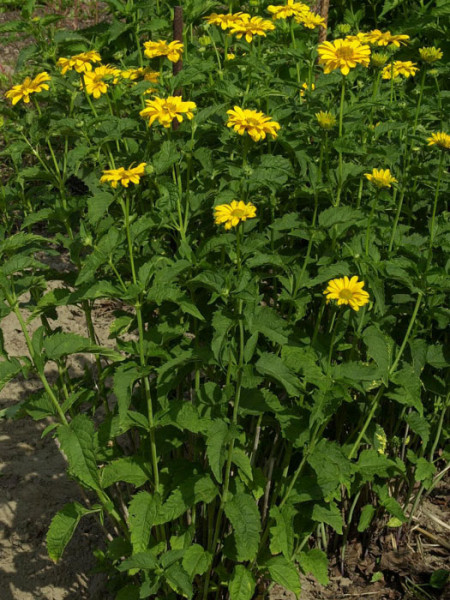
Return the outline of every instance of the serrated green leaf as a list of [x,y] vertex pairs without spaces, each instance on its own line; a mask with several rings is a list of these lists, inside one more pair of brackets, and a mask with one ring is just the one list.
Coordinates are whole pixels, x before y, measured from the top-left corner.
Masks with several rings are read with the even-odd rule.
[[266,376],[273,378],[283,385],[287,393],[291,396],[300,396],[302,388],[299,380],[284,363],[280,357],[274,354],[268,353],[263,353],[255,365],[257,371]]
[[66,504],[53,518],[50,525],[46,538],[47,551],[50,558],[56,563],[61,557],[65,548],[71,539],[82,516],[92,511],[88,510],[78,503],[74,503]]
[[106,488],[115,483],[120,481],[128,483],[138,487],[142,486],[145,483],[151,478],[151,473],[147,470],[146,461],[139,457],[131,456],[117,459],[107,464],[101,471],[101,481],[102,487]]
[[94,424],[87,415],[79,414],[71,421],[69,425],[61,425],[58,429],[57,435],[62,450],[67,458],[69,466],[69,474],[75,478],[83,485],[94,490],[100,490],[101,488],[98,469],[95,457],[94,441],[95,429]]
[[343,521],[341,513],[339,509],[336,504],[333,502],[328,505],[315,504],[313,508],[312,515],[312,519],[316,521],[321,523],[325,523],[331,526],[338,534],[342,535],[343,529]]
[[186,549],[182,561],[182,566],[188,574],[192,581],[195,575],[203,575],[210,567],[213,558],[211,553],[205,550],[198,544],[194,544]]
[[222,483],[222,469],[224,461],[224,449],[228,434],[228,428],[225,422],[218,419],[216,419],[211,424],[208,429],[206,442],[207,446],[206,453],[211,469],[216,479],[220,483]]
[[251,572],[244,565],[236,565],[229,581],[229,594],[230,600],[251,600],[255,590],[256,582]]
[[143,491],[135,495],[132,499],[129,505],[129,516],[128,520],[132,545],[134,553],[146,552],[149,544],[152,526],[156,523],[161,504],[161,497],[157,494],[150,495],[150,493]]
[[326,553],[319,549],[315,548],[304,552],[300,552],[299,557],[299,563],[301,568],[305,574],[311,573],[317,580],[320,584],[325,586],[329,584],[328,571],[328,561]]
[[357,528],[358,532],[363,532],[369,527],[376,512],[376,510],[374,506],[368,504],[363,507],[361,511],[359,522]]
[[158,565],[157,561],[154,554],[150,550],[145,552],[141,552],[134,554],[129,558],[123,561],[117,568],[120,572],[126,571],[132,569],[146,570],[147,569],[155,569]]
[[275,525],[270,528],[271,539],[270,542],[270,549],[273,555],[281,553],[289,560],[292,556],[294,545],[294,531],[293,522],[296,511],[294,507],[286,503],[281,509],[275,505],[270,511],[271,518],[275,520]]
[[293,562],[289,561],[284,556],[278,556],[270,559],[263,565],[268,569],[271,579],[295,594],[296,598],[299,599],[301,590],[300,576]]
[[258,551],[261,526],[259,510],[253,497],[244,493],[238,493],[232,499],[227,501],[224,506],[225,513],[232,525],[236,544],[237,556],[239,561],[254,560]]
[[232,461],[242,472],[248,480],[253,481],[253,475],[252,468],[249,457],[247,455],[241,448],[235,447],[234,446],[232,456]]
[[414,476],[416,482],[421,482],[432,478],[436,472],[436,468],[433,463],[426,460],[426,459],[422,457],[418,459]]
[[164,571],[164,576],[166,580],[169,585],[176,593],[181,595],[189,599],[192,598],[193,592],[192,584],[189,576],[183,567],[179,564],[172,564],[169,568]]

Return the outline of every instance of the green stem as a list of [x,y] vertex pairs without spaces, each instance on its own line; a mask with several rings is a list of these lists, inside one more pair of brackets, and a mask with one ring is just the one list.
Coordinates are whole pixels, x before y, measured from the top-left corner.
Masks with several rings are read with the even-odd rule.
[[378,202],[380,190],[377,188],[374,201],[373,201],[371,210],[367,225],[366,231],[365,242],[365,256],[368,257],[369,251],[369,244],[371,228],[372,223],[375,212],[378,206]]
[[[346,80],[345,76],[342,76],[342,81],[341,94],[339,116],[339,144],[342,144],[343,124],[343,115],[345,96],[345,88]],[[339,206],[341,197],[343,181],[342,183],[343,176],[342,171],[343,167],[342,152],[339,148],[338,155],[338,182],[335,206]]]
[[418,122],[419,114],[422,102],[426,72],[425,66],[422,71],[421,79],[420,84],[420,89],[418,101],[416,108],[415,116],[414,120],[413,131],[412,135],[414,136],[416,131]]
[[433,246],[435,234],[435,221],[437,208],[437,204],[439,195],[441,180],[443,175],[444,157],[444,150],[441,150],[441,155],[438,170],[438,177],[435,192],[433,207],[431,222],[429,247],[427,263],[427,271],[431,263],[433,250]]

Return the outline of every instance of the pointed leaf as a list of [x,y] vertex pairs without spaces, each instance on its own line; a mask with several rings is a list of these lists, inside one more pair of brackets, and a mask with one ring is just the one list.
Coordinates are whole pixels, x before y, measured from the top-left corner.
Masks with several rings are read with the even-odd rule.
[[138,553],[146,551],[149,544],[152,526],[156,523],[159,509],[161,504],[161,500],[159,495],[152,495],[147,492],[143,491],[135,495],[132,499],[129,505],[129,525],[131,537],[131,541],[133,548],[133,553]]
[[258,551],[261,526],[259,510],[253,497],[244,493],[238,493],[231,500],[226,502],[224,507],[225,513],[232,525],[236,543],[237,555],[239,561],[254,560]]
[[236,565],[235,567],[229,583],[229,592],[230,600],[252,600],[255,589],[256,582],[251,572],[244,565]]

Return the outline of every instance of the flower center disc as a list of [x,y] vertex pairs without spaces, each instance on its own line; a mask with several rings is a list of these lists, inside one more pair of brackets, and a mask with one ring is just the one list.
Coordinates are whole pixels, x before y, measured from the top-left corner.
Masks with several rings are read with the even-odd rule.
[[232,216],[234,216],[240,218],[244,216],[245,216],[245,210],[239,209],[234,209],[232,212]]
[[353,48],[349,47],[342,47],[338,49],[337,48],[336,55],[338,58],[346,60],[351,59],[353,58],[354,54]]
[[348,300],[352,298],[353,296],[353,294],[351,290],[347,289],[342,289],[339,293],[340,298]]

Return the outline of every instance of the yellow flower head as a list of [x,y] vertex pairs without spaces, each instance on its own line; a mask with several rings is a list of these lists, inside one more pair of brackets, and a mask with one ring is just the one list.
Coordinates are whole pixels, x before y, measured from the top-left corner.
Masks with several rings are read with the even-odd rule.
[[286,19],[293,16],[299,16],[304,13],[309,11],[309,6],[303,3],[292,0],[287,0],[287,4],[283,5],[269,5],[267,9],[272,15],[273,20],[282,19]]
[[110,182],[113,188],[117,188],[119,182],[123,187],[128,187],[129,183],[139,184],[141,178],[145,173],[146,163],[141,163],[136,167],[126,169],[122,167],[115,169],[104,170],[100,182],[103,183]]
[[57,66],[61,67],[61,72],[63,76],[68,70],[75,69],[76,72],[81,73],[86,73],[92,70],[92,66],[91,63],[101,62],[101,58],[100,54],[96,51],[93,50],[82,53],[73,56],[69,58],[60,58],[57,62]]
[[344,38],[348,41],[358,41],[362,44],[368,44],[369,42],[369,33],[365,32],[359,32],[355,35],[348,35]]
[[[106,80],[114,78],[113,83],[117,83],[121,71],[119,69],[106,65],[96,67],[93,71],[86,72],[83,76],[85,89],[87,93],[97,99],[101,97],[101,95],[107,93],[109,86]],[[83,88],[83,83],[79,86]]]
[[228,29],[237,21],[239,21],[244,14],[249,17],[246,13],[239,12],[232,14],[231,13],[225,14],[221,14],[213,13],[210,15],[203,18],[210,24],[215,25],[220,27],[224,30]]
[[431,135],[431,137],[427,138],[428,144],[429,146],[436,145],[442,149],[450,150],[450,135],[444,132],[436,132]]
[[432,63],[437,61],[443,58],[443,53],[440,48],[430,47],[424,47],[419,49],[419,53],[422,60],[428,63]]
[[170,96],[166,98],[155,97],[153,100],[145,100],[146,108],[140,111],[140,116],[144,118],[149,118],[149,127],[157,120],[166,128],[170,127],[175,118],[181,124],[184,115],[190,120],[194,117],[192,110],[196,109],[196,103],[188,101],[183,101],[180,96]]
[[227,53],[226,58],[226,60],[231,61],[229,60],[234,60],[236,58],[236,54],[232,53]]
[[320,26],[320,27],[326,28],[325,19],[311,11],[309,11],[295,17],[295,21],[300,24],[301,24],[307,28],[312,29]]
[[266,36],[266,32],[275,29],[275,25],[271,21],[263,19],[262,17],[250,17],[250,15],[244,14],[240,19],[234,22],[231,26],[231,33],[235,34],[238,39],[241,39],[244,35],[247,42],[251,43],[253,39],[253,36],[257,35]]
[[385,65],[388,59],[389,59],[389,55],[385,53],[373,53],[371,56],[371,64],[375,67],[380,68]]
[[385,32],[375,29],[367,34],[367,41],[374,45],[383,46],[387,46],[391,44],[399,48],[401,44],[405,45],[406,41],[410,39],[410,35],[392,35],[389,31]]
[[388,80],[392,78],[397,79],[401,75],[407,78],[416,74],[419,69],[417,68],[416,63],[409,61],[394,61],[394,63],[391,63],[385,66],[382,72],[382,78]]
[[319,125],[322,129],[329,130],[333,128],[336,124],[336,119],[334,115],[330,112],[329,112],[320,111],[320,112],[315,114],[316,117]]
[[378,188],[390,188],[392,183],[397,183],[397,179],[392,176],[389,169],[373,169],[372,174],[366,173],[364,174],[366,178]]
[[131,68],[121,71],[120,74],[121,78],[130,81],[134,81],[141,78],[152,83],[157,83],[160,73],[152,70],[149,68],[138,67],[140,68]]
[[[301,98],[305,97],[306,93],[309,89],[308,83],[306,82],[304,82],[301,87],[300,94]],[[315,89],[315,84],[313,83],[311,83],[311,90],[309,91],[314,91]]]
[[182,57],[184,47],[183,43],[176,41],[168,42],[164,40],[160,40],[156,42],[150,41],[144,43],[145,50],[144,53],[148,58],[152,58],[165,56],[172,62],[178,62]]
[[346,275],[344,278],[334,279],[329,281],[327,289],[323,293],[326,295],[327,301],[333,300],[337,300],[338,305],[349,305],[353,310],[358,311],[361,306],[363,306],[369,302],[369,295],[366,291],[362,289],[365,285],[364,281],[359,282],[357,276],[353,276],[350,280]]
[[48,73],[44,71],[39,74],[33,79],[26,77],[22,84],[15,85],[13,88],[5,93],[5,97],[11,100],[13,105],[16,105],[22,98],[25,104],[30,102],[30,94],[40,92],[43,90],[48,90],[49,86],[46,82],[52,80]]
[[215,207],[215,224],[219,225],[224,224],[226,230],[236,227],[241,221],[245,221],[250,218],[254,218],[256,215],[256,207],[250,202],[246,204],[242,201],[233,200],[230,204],[224,204]]
[[227,124],[228,127],[233,127],[236,132],[243,136],[246,131],[255,142],[259,141],[266,138],[266,134],[270,134],[273,138],[277,138],[277,131],[281,128],[278,122],[271,120],[271,117],[265,115],[264,113],[253,110],[245,109],[235,106],[234,109],[228,110],[227,113],[229,116]]
[[378,453],[384,455],[386,451],[387,442],[387,438],[385,433],[383,429],[380,426],[380,431],[375,434],[375,438],[376,442],[377,450]]
[[340,69],[343,75],[348,75],[350,69],[356,67],[357,64],[361,64],[366,67],[369,65],[370,55],[370,46],[361,44],[358,40],[350,41],[346,39],[337,39],[332,42],[326,41],[319,45],[318,49],[319,57],[319,64],[324,64],[324,73],[329,73],[336,69]]

